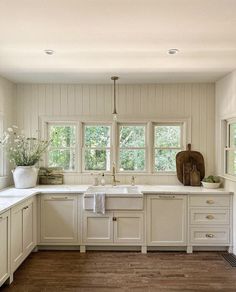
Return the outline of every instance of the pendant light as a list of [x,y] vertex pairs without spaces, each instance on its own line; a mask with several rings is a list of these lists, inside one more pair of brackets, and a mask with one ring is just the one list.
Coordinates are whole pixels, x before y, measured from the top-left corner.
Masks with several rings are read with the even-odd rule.
[[112,79],[110,80],[114,81],[114,86],[113,90],[114,89],[113,104],[113,110],[112,115],[113,113],[113,119],[114,121],[117,120],[117,116],[116,103],[116,81],[120,78],[116,76],[114,76],[110,78]]

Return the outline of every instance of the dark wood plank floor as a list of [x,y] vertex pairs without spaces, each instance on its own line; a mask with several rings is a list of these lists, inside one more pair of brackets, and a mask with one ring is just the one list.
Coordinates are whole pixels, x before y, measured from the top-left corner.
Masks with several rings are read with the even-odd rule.
[[57,291],[61,292],[68,291],[102,292],[111,291],[143,291],[147,292],[152,291],[158,292],[167,291],[236,291],[236,268],[232,268],[222,257],[220,253],[214,252],[197,252],[189,255],[183,252],[151,252],[145,255],[137,252],[89,252],[82,254],[76,251],[39,251],[41,252],[31,254],[18,270],[14,273],[14,281],[12,285],[3,287],[0,291],[17,291],[21,292],[36,291],[52,292]]

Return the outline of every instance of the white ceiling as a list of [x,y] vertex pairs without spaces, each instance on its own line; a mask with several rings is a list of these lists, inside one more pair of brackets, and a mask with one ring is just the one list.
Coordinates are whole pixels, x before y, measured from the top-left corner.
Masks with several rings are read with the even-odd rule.
[[[120,82],[203,82],[214,81],[236,68],[236,0],[68,0],[0,0],[0,74],[16,82],[94,82],[109,83],[111,75],[118,74],[121,78]],[[171,56],[166,53],[169,48],[179,48],[180,54]],[[56,53],[52,56],[45,55],[44,49],[54,49]]]

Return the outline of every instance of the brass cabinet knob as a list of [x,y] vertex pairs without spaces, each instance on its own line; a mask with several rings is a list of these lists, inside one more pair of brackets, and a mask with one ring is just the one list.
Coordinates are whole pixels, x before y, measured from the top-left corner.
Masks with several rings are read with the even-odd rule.
[[115,217],[113,217],[113,221],[117,221],[117,218]]
[[209,204],[214,204],[215,203],[214,200],[207,200],[206,203]]
[[213,238],[214,236],[214,234],[206,234],[206,237],[209,238]]
[[215,218],[213,215],[210,214],[206,216],[206,220],[207,219],[211,220]]
[[25,210],[29,208],[29,206],[27,206],[22,209]]

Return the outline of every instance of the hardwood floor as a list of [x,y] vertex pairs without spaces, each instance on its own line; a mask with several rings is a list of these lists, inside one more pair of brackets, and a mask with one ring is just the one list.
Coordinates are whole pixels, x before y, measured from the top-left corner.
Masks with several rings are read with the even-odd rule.
[[232,268],[222,257],[220,253],[214,252],[196,252],[192,254],[187,254],[183,252],[150,252],[147,254],[143,254],[136,252],[87,252],[85,255],[75,251],[39,251],[41,252],[31,254],[28,258],[14,274],[14,282],[9,286],[4,286],[0,291],[13,291],[26,292],[30,291],[34,292],[38,291],[51,292],[57,291],[61,292],[68,291],[103,292],[132,291],[159,292],[166,291],[236,291],[236,268]]

